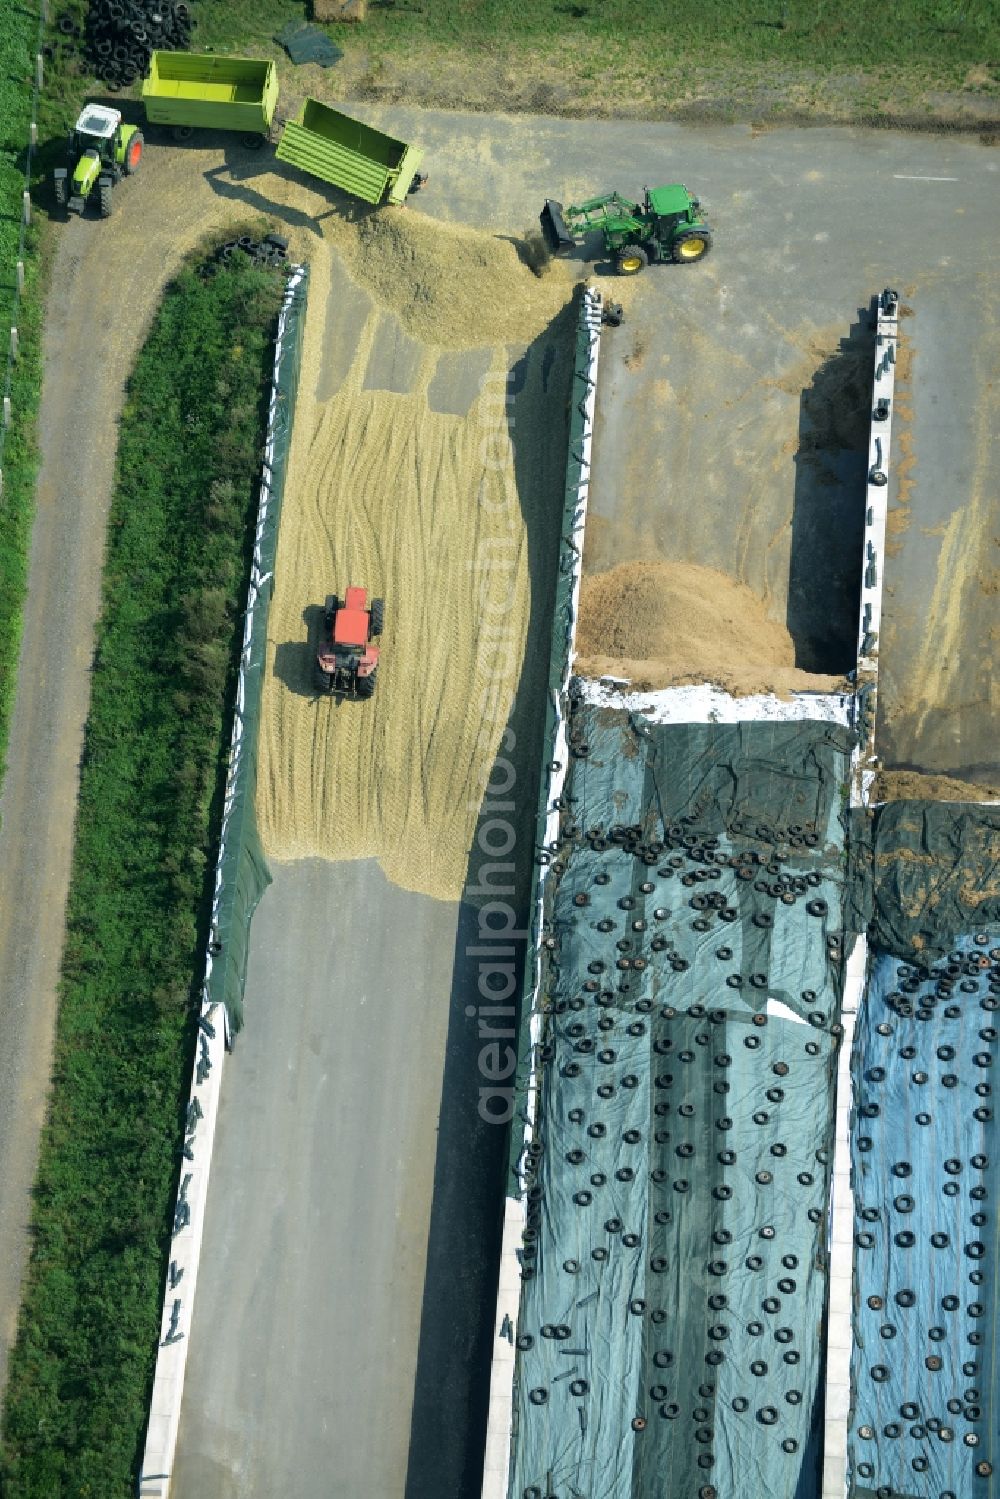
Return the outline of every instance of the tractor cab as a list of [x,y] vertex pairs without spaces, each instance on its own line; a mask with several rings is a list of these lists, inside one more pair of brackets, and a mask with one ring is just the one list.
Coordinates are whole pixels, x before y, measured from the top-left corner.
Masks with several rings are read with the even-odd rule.
[[111,161],[113,157],[116,135],[121,126],[122,118],[120,111],[88,102],[78,118],[70,136],[70,151],[78,155],[92,155],[101,161]]
[[700,216],[700,200],[692,196],[683,184],[678,183],[645,190],[638,216],[641,222],[639,233],[626,242],[629,236],[609,237],[608,248],[614,253],[619,274],[636,274],[650,263],[670,261],[688,264],[704,257],[711,247],[711,232]]
[[669,239],[677,232],[678,228],[696,222],[699,200],[692,198],[681,184],[676,184],[645,191],[644,202],[646,213],[655,220],[658,237]]

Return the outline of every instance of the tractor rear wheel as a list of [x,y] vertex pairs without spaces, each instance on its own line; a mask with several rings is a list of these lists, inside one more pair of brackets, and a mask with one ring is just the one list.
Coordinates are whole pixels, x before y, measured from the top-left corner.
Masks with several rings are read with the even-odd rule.
[[703,228],[692,228],[678,235],[672,244],[672,255],[674,262],[682,264],[693,263],[707,255],[711,247],[712,241],[710,232]]
[[138,169],[141,162],[144,144],[144,138],[141,131],[137,130],[130,139],[126,147],[124,165],[124,171],[126,175],[133,175]]
[[356,682],[356,691],[359,699],[369,699],[374,695],[376,682],[377,666],[371,673],[364,677],[357,677]]
[[372,600],[370,611],[370,638],[376,638],[381,635],[383,629],[384,615],[384,601],[381,597]]
[[649,260],[647,253],[640,245],[628,244],[619,249],[616,256],[616,271],[622,275],[631,275],[638,274],[648,266]]
[[101,218],[107,218],[111,216],[112,210],[112,185],[110,181],[101,181],[99,185],[99,209]]

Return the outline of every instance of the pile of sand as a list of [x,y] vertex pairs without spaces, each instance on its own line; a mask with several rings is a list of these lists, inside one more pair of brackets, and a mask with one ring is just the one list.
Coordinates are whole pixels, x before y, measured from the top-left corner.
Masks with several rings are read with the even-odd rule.
[[767,617],[762,601],[748,588],[719,571],[696,565],[662,562],[633,562],[584,577],[581,590],[574,670],[584,676],[614,675],[627,678],[636,688],[648,690],[679,684],[713,683],[736,695],[771,692],[842,690],[845,684],[841,678],[815,675],[796,669],[794,642],[785,626]]
[[463,226],[443,222],[416,211],[383,210],[356,221],[330,219],[328,229],[352,276],[382,308],[395,312],[408,334],[426,344],[448,348],[527,341],[556,316],[571,295],[574,271],[563,262],[555,262],[551,273],[539,278],[521,256],[527,252],[511,239],[500,238]]

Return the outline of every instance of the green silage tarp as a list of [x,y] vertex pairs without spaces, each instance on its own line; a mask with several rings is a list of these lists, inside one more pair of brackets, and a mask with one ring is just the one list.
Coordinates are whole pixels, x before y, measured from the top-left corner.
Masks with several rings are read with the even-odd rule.
[[231,1034],[242,1028],[251,916],[271,879],[256,823],[255,802],[258,734],[266,651],[268,614],[301,357],[301,341],[307,298],[308,268],[295,267],[290,280],[279,324],[253,561],[248,594],[234,730],[213,912],[211,964],[206,981],[207,1000],[224,1004]]
[[844,960],[844,797],[852,739],[847,729],[827,723],[656,724],[642,714],[595,706],[575,694],[569,720],[572,757],[544,911],[537,1109],[523,1175],[528,1210],[515,1372],[509,1499],[673,1499],[716,1491],[727,1499],[791,1499],[818,1491],[828,1193]]

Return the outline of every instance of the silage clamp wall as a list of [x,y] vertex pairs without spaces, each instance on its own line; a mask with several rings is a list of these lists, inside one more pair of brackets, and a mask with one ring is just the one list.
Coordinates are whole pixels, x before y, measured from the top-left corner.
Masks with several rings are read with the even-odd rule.
[[[568,750],[564,711],[573,653],[582,569],[582,557],[590,479],[598,361],[604,300],[597,289],[585,287],[580,300],[570,400],[567,468],[552,630],[536,840],[539,852],[531,894],[533,938],[526,967],[521,1009],[522,1052],[517,1094],[527,1096],[528,1124],[523,1140],[515,1125],[511,1139],[511,1168],[515,1167],[531,1135],[534,1099],[534,1079],[531,1073],[531,1050],[538,1038],[528,1027],[538,1022],[531,1019],[540,970],[539,951],[548,845],[558,837],[560,814],[555,804],[561,795],[566,773]],[[513,1181],[508,1190],[517,1191]]]
[[254,806],[257,765],[257,744],[266,651],[267,623],[271,597],[280,518],[301,358],[301,334],[307,299],[308,269],[296,266],[288,282],[275,345],[275,359],[253,555],[244,620],[244,636],[237,687],[232,744],[213,900],[211,945],[206,961],[203,1002],[223,1005],[228,1039],[242,1028],[250,920],[270,877],[259,836]]

